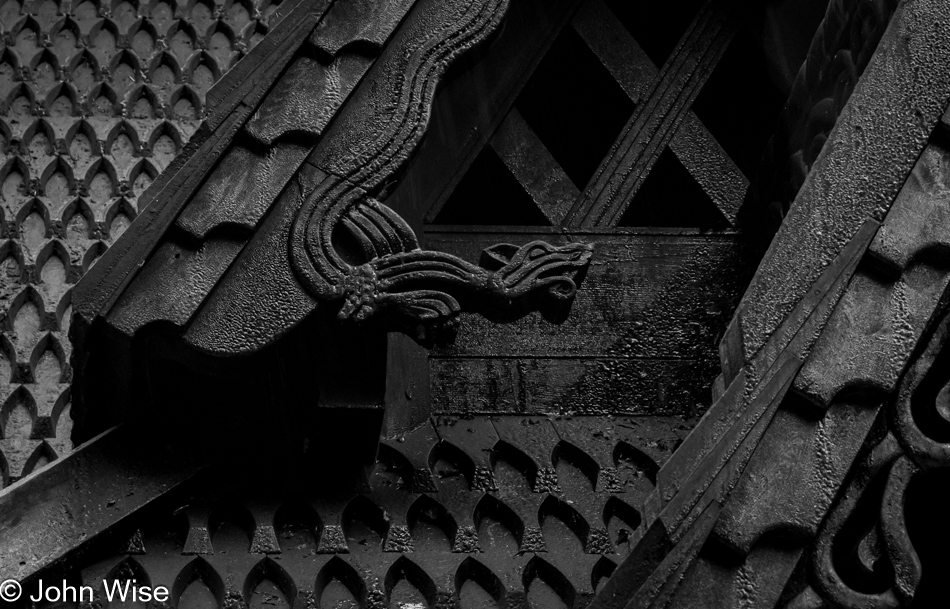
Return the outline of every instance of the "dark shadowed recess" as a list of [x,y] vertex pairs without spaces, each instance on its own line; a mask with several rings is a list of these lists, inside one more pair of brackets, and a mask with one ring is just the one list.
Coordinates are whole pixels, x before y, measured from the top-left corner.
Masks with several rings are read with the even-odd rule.
[[948,505],[945,493],[950,486],[950,469],[941,468],[919,474],[912,482],[908,490],[905,506],[905,513],[908,530],[914,548],[917,552],[922,564],[922,580],[915,593],[914,601],[911,607],[915,609],[934,608],[947,605],[946,577],[950,570],[950,554],[946,551],[950,544],[950,522],[947,518]]
[[491,148],[486,146],[478,155],[436,218],[435,223],[449,225],[483,225],[487,224],[525,226],[542,226],[550,224],[521,185]]
[[656,66],[662,66],[674,49],[695,16],[704,3],[703,0],[681,0],[677,2],[645,2],[626,0],[607,0],[606,3],[641,46]]
[[[303,458],[342,460],[358,468],[371,465],[381,424],[385,373],[385,334],[374,329],[337,323],[333,310],[320,310],[272,345],[256,353],[224,359],[199,353],[177,338],[177,329],[157,323],[141,329],[132,342],[127,374],[131,381],[127,387],[104,381],[115,374],[115,362],[90,361],[87,371],[88,400],[98,406],[84,429],[93,433],[121,421],[138,427],[153,437],[165,437],[168,442],[197,443],[219,458],[241,460],[253,454],[256,462],[291,462]],[[337,467],[319,469],[327,476],[349,477],[353,471]],[[321,342],[335,345],[334,349],[313,350]]]
[[666,148],[655,163],[651,172],[635,196],[633,201],[621,218],[619,227],[685,227],[707,229],[723,229],[728,227],[727,221],[704,190],[676,157],[670,149]]
[[516,107],[578,189],[585,187],[634,110],[633,104],[607,70],[573,29],[565,28],[558,37],[527,83],[516,103]]
[[752,179],[770,137],[777,126],[777,120],[787,100],[795,77],[806,56],[810,42],[824,14],[827,0],[794,3],[777,1],[763,3],[759,9],[750,11],[746,22],[734,39],[695,102],[693,110],[743,172]]
[[764,41],[756,30],[750,26],[740,30],[696,100],[694,110],[699,118],[746,176],[752,177],[784,106],[788,96],[770,77],[769,61],[764,51]]

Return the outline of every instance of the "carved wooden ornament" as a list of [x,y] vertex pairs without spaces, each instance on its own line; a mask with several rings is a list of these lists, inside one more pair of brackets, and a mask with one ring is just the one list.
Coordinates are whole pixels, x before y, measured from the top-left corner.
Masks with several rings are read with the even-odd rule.
[[[421,141],[427,127],[437,83],[453,59],[483,40],[497,28],[508,6],[505,0],[447,2],[427,7],[428,14],[419,20],[438,27],[432,35],[415,37],[407,44],[400,71],[386,71],[375,95],[355,101],[363,120],[341,136],[343,145],[331,145],[342,157],[331,161],[333,176],[314,192],[306,193],[290,234],[290,256],[295,274],[310,293],[321,300],[345,300],[339,317],[360,321],[381,316],[385,326],[404,331],[425,345],[452,337],[460,310],[476,311],[495,321],[509,320],[537,308],[549,320],[562,319],[576,291],[575,281],[590,262],[592,247],[583,243],[557,247],[537,240],[520,248],[505,243],[485,250],[479,267],[448,254],[422,250],[409,224],[391,209],[366,193],[388,181]],[[349,263],[337,245],[344,231],[358,246],[365,263]]]

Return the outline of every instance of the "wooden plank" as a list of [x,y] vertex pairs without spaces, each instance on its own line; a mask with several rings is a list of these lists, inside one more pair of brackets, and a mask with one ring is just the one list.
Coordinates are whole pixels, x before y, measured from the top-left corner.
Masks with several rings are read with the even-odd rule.
[[681,490],[688,476],[721,440],[728,431],[730,425],[748,415],[742,408],[747,408],[749,400],[744,396],[748,385],[760,386],[774,373],[788,353],[803,355],[810,349],[848,284],[876,230],[877,222],[869,221],[859,235],[826,272],[796,309],[795,314],[789,317],[787,333],[776,333],[772,340],[776,346],[771,358],[758,361],[758,371],[750,364],[742,368],[721,399],[717,401],[684,444],[688,449],[674,455],[660,473],[657,487],[665,501]]
[[552,225],[559,225],[575,200],[580,194],[576,187],[541,141],[516,109],[512,108],[489,144],[508,168]]
[[714,447],[710,457],[704,460],[686,482],[682,490],[665,502],[659,486],[645,505],[643,525],[634,533],[635,545],[628,556],[615,571],[603,589],[590,605],[591,609],[610,609],[621,606],[648,607],[659,593],[673,594],[668,585],[676,586],[683,579],[678,569],[669,570],[671,560],[678,566],[679,559],[692,560],[695,554],[688,558],[681,556],[685,549],[696,546],[707,536],[716,521],[707,517],[711,508],[718,515],[722,490],[739,477],[802,362],[790,354],[763,386],[749,405],[750,415],[747,420],[738,421]]
[[[601,0],[587,0],[572,21],[572,26],[621,86],[630,99],[637,104],[642,103],[660,72],[633,37]],[[735,225],[736,215],[749,187],[749,181],[691,109],[686,114],[669,144],[670,149],[705,191],[730,223]]]
[[204,240],[210,232],[221,225],[228,224],[239,227],[248,233],[252,232],[311,150],[311,146],[294,142],[281,142],[261,152],[237,140],[231,144],[176,220],[176,225],[190,234],[197,240]]
[[199,248],[193,249],[184,244],[168,239],[164,240],[145,264],[132,283],[132,288],[124,292],[106,316],[108,323],[131,338],[143,325],[159,320],[166,320],[182,328],[222,274],[234,260],[245,244],[242,239],[224,239],[205,240]]
[[68,455],[0,492],[0,580],[15,579],[22,583],[73,552],[89,546],[112,527],[129,518],[140,509],[190,479],[204,467],[205,460],[192,451],[162,442],[156,444],[145,440],[141,432],[125,426],[111,429],[92,439]]
[[950,5],[934,0],[900,4],[866,69],[840,115],[810,173],[764,258],[736,316],[740,319],[747,359],[766,344],[815,282],[869,218],[880,218],[886,214],[944,113],[950,96],[950,40],[937,34],[950,29]]
[[705,127],[693,112],[687,114],[669,144],[669,148],[707,194],[731,225],[736,226],[738,212],[745,199],[750,184],[748,179],[733,161],[719,143]]
[[719,370],[716,346],[742,287],[736,235],[727,233],[705,235],[676,232],[577,233],[565,235],[550,231],[511,233],[509,228],[502,234],[482,228],[430,230],[427,237],[430,246],[476,261],[482,249],[505,239],[520,243],[542,238],[550,242],[582,241],[595,243],[595,257],[573,305],[569,318],[561,325],[552,325],[535,314],[508,325],[492,324],[476,316],[464,315],[456,343],[434,351],[429,361],[434,410],[450,412],[623,412],[637,414],[672,414],[689,417],[697,414],[697,405],[710,403],[709,388]]
[[286,15],[251,52],[210,89],[207,95],[207,105],[211,112],[208,121],[210,128],[216,128],[220,123],[221,119],[239,103],[256,107],[270,88],[269,84],[278,78],[298,47],[306,40],[309,33],[324,16],[332,5],[332,0],[303,0],[288,11],[281,11]]
[[[791,316],[789,334],[780,333],[772,339],[776,346],[774,356],[762,361],[758,370],[747,364],[735,383],[713,406],[685,441],[683,447],[693,446],[683,451],[677,451],[659,472],[656,489],[644,505],[644,526],[635,533],[636,542],[629,558],[621,564],[591,606],[595,609],[609,609],[620,598],[647,607],[665,583],[677,586],[671,577],[655,571],[680,540],[689,538],[694,531],[707,528],[702,523],[702,515],[710,505],[722,505],[739,480],[825,322],[838,302],[877,228],[877,223],[870,219],[831,267],[822,275],[799,305],[799,315]],[[644,565],[637,555],[653,556],[656,560],[652,564]]]
[[709,385],[717,371],[709,363],[686,359],[614,358],[433,358],[429,359],[433,411],[450,414],[477,413],[552,413],[662,415],[689,418],[697,414],[698,406],[709,402]]
[[655,86],[659,70],[610,8],[601,0],[586,0],[579,9],[571,23],[572,27],[635,104],[640,104]]
[[166,170],[167,180],[155,181],[162,188],[154,197],[155,205],[149,204],[143,209],[119,240],[108,249],[74,287],[74,313],[90,323],[102,311],[112,306],[122,291],[130,282],[144,261],[158,245],[164,232],[172,223],[193,192],[212,168],[218,158],[230,143],[234,135],[254,109],[240,104],[221,126],[202,140],[192,140],[186,148],[195,144],[195,150],[184,159],[181,166],[172,171]]
[[476,262],[482,249],[500,242],[526,243],[540,238],[555,244],[577,241],[594,243],[594,258],[565,323],[554,325],[533,314],[511,324],[497,325],[475,316],[464,316],[455,344],[434,351],[438,356],[469,356],[610,357],[684,358],[711,357],[744,285],[736,235],[728,233],[702,235],[695,233],[577,233],[566,235],[551,232],[495,233],[476,228],[470,232],[427,232],[427,242],[433,249],[449,252]]
[[[429,131],[417,150],[408,171],[386,203],[404,217],[420,234],[423,220],[431,222],[477,155],[485,146],[514,103],[523,86],[562,28],[568,21],[580,0],[553,0],[521,5],[507,15],[501,31],[477,62],[469,62],[464,76],[448,79],[443,83],[433,105]],[[487,90],[484,83],[492,83]]]
[[428,368],[424,364],[427,353],[425,349],[417,344],[409,337],[400,333],[389,333],[387,337],[387,364],[384,395],[385,413],[383,432],[383,437],[393,437],[418,427],[429,417],[432,401]]
[[619,221],[634,195],[649,173],[655,161],[677,132],[689,109],[731,40],[738,26],[738,13],[744,0],[710,0],[700,12],[673,54],[661,70],[645,102],[639,105],[578,201],[568,216],[567,222],[572,226],[589,228],[613,226]]

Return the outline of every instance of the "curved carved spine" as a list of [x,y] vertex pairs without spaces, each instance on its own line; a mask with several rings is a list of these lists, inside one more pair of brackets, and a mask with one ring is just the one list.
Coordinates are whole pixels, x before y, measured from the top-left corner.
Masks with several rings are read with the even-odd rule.
[[[413,51],[408,66],[413,72],[400,78],[385,78],[386,84],[390,85],[386,106],[398,109],[388,127],[350,155],[352,159],[337,188],[323,196],[315,193],[308,197],[297,216],[291,236],[291,251],[294,268],[306,287],[320,297],[332,297],[340,293],[349,266],[340,258],[331,242],[332,231],[352,207],[365,203],[362,191],[352,186],[372,187],[391,176],[406,157],[406,151],[414,149],[426,129],[436,86],[452,59],[487,37],[498,25],[507,7],[506,0],[473,0],[456,19]],[[401,228],[410,235],[412,230],[400,219]],[[444,5],[448,13],[457,3],[452,2]]]
[[[321,300],[344,301],[339,317],[361,321],[381,314],[391,326],[406,332],[424,343],[451,338],[459,311],[473,309],[495,320],[508,320],[538,307],[548,320],[561,320],[576,291],[575,276],[580,276],[590,260],[591,247],[580,243],[557,247],[536,241],[521,248],[505,245],[489,249],[479,267],[451,255],[421,250],[411,226],[392,209],[368,195],[368,191],[391,179],[419,143],[427,128],[437,84],[452,61],[466,50],[486,39],[499,25],[507,8],[507,0],[469,0],[443,3],[436,10],[443,27],[419,43],[408,46],[405,69],[410,73],[396,77],[382,70],[383,99],[373,99],[372,109],[383,128],[354,143],[325,185],[308,194],[295,219],[290,236],[290,260],[297,277],[309,292]],[[349,264],[334,243],[334,233],[344,229],[359,246],[367,262],[359,265]]]

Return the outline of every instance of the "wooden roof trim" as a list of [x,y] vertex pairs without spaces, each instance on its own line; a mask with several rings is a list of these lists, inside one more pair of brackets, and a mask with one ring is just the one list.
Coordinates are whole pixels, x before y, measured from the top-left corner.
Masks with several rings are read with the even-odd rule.
[[[716,403],[660,472],[657,488],[644,508],[644,520],[633,549],[591,605],[591,609],[665,604],[679,593],[687,570],[718,522],[746,468],[762,451],[756,452],[780,404],[820,340],[850,340],[850,334],[837,334],[828,323],[843,295],[861,286],[851,282],[866,251],[880,249],[874,240],[882,219],[900,229],[901,218],[887,215],[945,111],[950,95],[950,74],[944,69],[950,59],[950,41],[936,35],[950,29],[950,6],[934,0],[900,5],[878,48],[756,274],[722,344],[724,374]],[[903,370],[939,303],[939,294],[908,318],[911,342],[865,356]],[[850,360],[822,364],[845,375],[852,372]],[[897,375],[882,380],[882,391],[893,387]]]
[[16,579],[27,586],[32,579],[44,569],[60,562],[77,551],[94,544],[106,533],[135,513],[192,478],[209,463],[209,455],[199,453],[194,446],[170,446],[163,441],[156,444],[143,440],[148,435],[127,425],[107,430],[77,448],[73,452],[0,491],[0,529],[4,542],[0,547],[0,579]]
[[764,257],[734,317],[729,340],[722,343],[730,362],[749,362],[767,344],[791,310],[868,218],[883,219],[946,109],[950,93],[950,73],[943,67],[950,58],[950,40],[939,38],[940,25],[950,19],[950,7],[937,1],[899,6],[874,55],[837,122],[806,181]]
[[160,241],[162,236],[191,197],[186,195],[195,190],[233,139],[238,130],[245,122],[308,35],[333,4],[329,0],[298,0],[280,21],[262,41],[208,92],[209,114],[199,129],[172,164],[165,170],[140,199],[141,212],[122,238],[116,242],[74,288],[74,310],[79,318],[89,324],[102,311],[110,307]]

